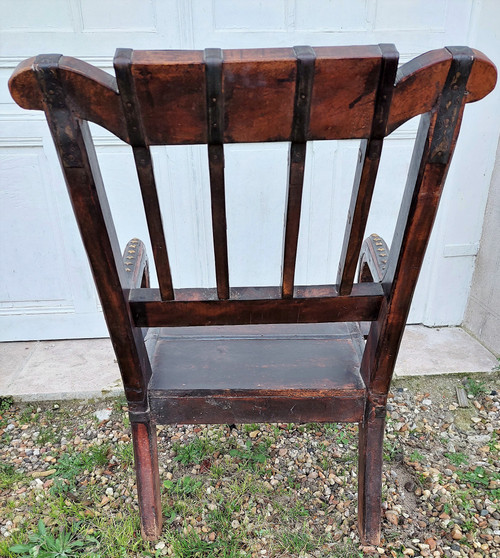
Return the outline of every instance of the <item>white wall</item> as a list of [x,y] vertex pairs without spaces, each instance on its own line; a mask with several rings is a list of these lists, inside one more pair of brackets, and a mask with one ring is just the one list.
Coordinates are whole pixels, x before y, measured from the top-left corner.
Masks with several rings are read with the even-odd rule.
[[498,233],[500,224],[500,142],[497,151],[496,165],[493,174],[486,210],[482,237],[464,320],[464,327],[477,338],[496,355],[500,357],[500,284],[499,280],[500,274],[500,246]]
[[[493,27],[500,19],[500,3],[490,0],[426,0],[402,2],[398,0],[276,0],[272,1],[238,0],[2,0],[0,10],[0,230],[4,245],[0,281],[0,339],[41,339],[104,336],[106,330],[49,134],[41,113],[23,111],[12,102],[5,83],[19,61],[41,52],[57,52],[80,57],[112,73],[112,58],[116,46],[149,49],[222,47],[226,48],[395,42],[403,62],[429,49],[462,44],[480,48],[493,59],[500,62],[500,51]],[[498,91],[476,105],[467,107],[461,136],[409,320],[430,325],[460,324],[463,314],[474,266],[500,125]],[[228,146],[226,159],[228,211],[230,271],[232,284],[278,284],[286,173],[287,145],[278,144],[270,146],[252,145]],[[214,286],[215,280],[210,252],[211,241],[206,154],[202,147],[154,148],[154,158],[176,286]],[[322,283],[334,281],[359,142],[315,142],[309,152],[296,282]],[[146,229],[129,148],[103,130],[94,127],[99,156],[122,246],[134,235],[146,240]],[[417,124],[414,120],[395,132],[386,142],[368,232],[378,232],[390,243]]]

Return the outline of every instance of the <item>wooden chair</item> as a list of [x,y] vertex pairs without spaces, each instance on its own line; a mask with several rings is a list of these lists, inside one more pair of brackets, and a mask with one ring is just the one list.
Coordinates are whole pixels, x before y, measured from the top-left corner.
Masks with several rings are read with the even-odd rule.
[[[41,55],[21,63],[10,80],[11,95],[22,108],[44,110],[54,139],[122,375],[132,426],[142,531],[146,540],[158,538],[162,524],[156,434],[156,423],[359,422],[359,474],[358,523],[364,544],[380,543],[382,447],[387,396],[402,334],[458,133],[465,103],[479,100],[494,88],[497,70],[484,54],[466,47],[448,47],[426,53],[397,69],[398,53],[393,45],[374,46],[186,51],[135,51],[119,48],[114,59],[116,78],[77,59],[58,55]],[[224,143],[290,141],[287,199],[281,286],[242,288],[230,284],[227,251],[224,169]],[[207,144],[217,289],[174,289],[153,170],[150,145]],[[361,143],[337,278],[327,285],[296,286],[294,278],[307,141],[360,138]],[[132,146],[149,228],[159,288],[150,288],[144,243],[133,238],[121,256],[87,121],[98,123]],[[422,114],[391,250],[374,234],[362,243],[384,138],[410,118]],[[365,345],[357,322],[371,322]],[[359,257],[359,282],[354,282]],[[145,342],[142,329],[150,328]]]

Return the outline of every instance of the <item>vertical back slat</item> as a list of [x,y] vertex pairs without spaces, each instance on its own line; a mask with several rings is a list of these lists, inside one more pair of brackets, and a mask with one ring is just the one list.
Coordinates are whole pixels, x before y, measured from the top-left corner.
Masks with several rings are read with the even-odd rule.
[[174,294],[170,267],[160,208],[154,174],[152,157],[149,147],[146,143],[133,81],[130,68],[132,53],[132,49],[117,49],[114,59],[114,65],[123,111],[126,121],[130,144],[132,148],[140,186],[145,212],[162,299],[167,300],[174,300]]
[[347,295],[351,293],[358,259],[363,239],[383,146],[383,139],[385,135],[395,81],[399,55],[394,45],[386,44],[381,44],[382,58],[370,138],[361,141],[360,153],[356,169],[352,193],[337,278],[340,294]]
[[222,65],[223,59],[221,49],[206,49],[204,55],[206,79],[207,116],[208,138],[208,156],[210,183],[212,223],[217,291],[219,299],[229,299],[229,277],[227,243],[227,229],[225,195],[224,159],[223,138],[223,125]]
[[309,126],[311,99],[314,76],[315,56],[314,50],[308,46],[295,46],[294,50],[297,60],[296,86],[292,127],[292,142],[290,146],[288,165],[288,179],[286,211],[283,257],[282,286],[282,298],[293,298],[295,267],[299,232],[306,153],[306,143]]

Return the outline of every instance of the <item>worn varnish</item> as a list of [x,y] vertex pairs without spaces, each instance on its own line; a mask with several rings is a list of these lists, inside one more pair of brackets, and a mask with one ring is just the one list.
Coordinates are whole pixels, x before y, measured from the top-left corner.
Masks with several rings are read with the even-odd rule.
[[151,356],[154,373],[149,386],[150,403],[159,422],[204,423],[219,423],[221,415],[228,424],[270,421],[277,422],[285,420],[294,422],[329,421],[362,421],[366,389],[359,373],[362,339],[358,329],[349,323],[317,324],[270,326],[264,328],[257,326],[174,328],[160,328],[149,333],[155,339]]
[[[60,55],[42,55],[19,64],[9,83],[12,96],[21,107],[45,111],[102,304],[127,396],[134,448],[142,535],[152,541],[160,536],[162,522],[155,424],[180,422],[201,423],[346,421],[359,423],[358,525],[363,544],[377,544],[380,540],[382,456],[387,397],[402,334],[458,135],[465,104],[483,98],[495,87],[496,69],[483,53],[466,47],[449,47],[428,52],[397,69],[398,53],[393,45],[372,46],[186,51],[117,51],[115,66],[117,79],[81,61]],[[281,284],[264,287],[232,286],[227,257],[224,157],[224,143],[290,141],[290,149]],[[152,144],[207,144],[217,288],[209,289],[173,289],[150,150]],[[307,144],[312,139],[362,139],[337,280],[327,285],[295,285],[294,277]],[[121,254],[87,122],[100,124],[133,147],[160,289],[151,289],[144,243],[134,237]],[[407,120],[422,115],[391,250],[375,233],[363,241],[384,138]]]
[[399,55],[394,45],[385,45],[380,45],[382,52],[382,61],[379,82],[374,107],[374,114],[369,138],[361,141],[360,150],[355,175],[354,182],[337,278],[340,294],[347,294],[351,292],[358,260],[360,249],[363,239],[380,160],[385,133],[389,116]]

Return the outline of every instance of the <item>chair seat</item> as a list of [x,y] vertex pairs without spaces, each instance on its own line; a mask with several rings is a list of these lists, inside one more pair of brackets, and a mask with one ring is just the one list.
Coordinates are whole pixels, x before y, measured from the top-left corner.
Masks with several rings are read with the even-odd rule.
[[356,324],[330,323],[325,324],[260,325],[177,328],[160,328],[149,331],[146,339],[153,371],[148,391],[151,411],[157,423],[205,423],[285,422],[340,421],[356,422],[363,419],[366,388],[359,372],[364,340]]

